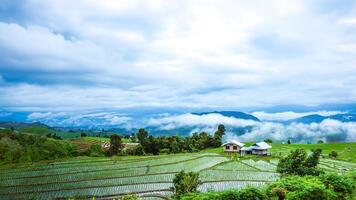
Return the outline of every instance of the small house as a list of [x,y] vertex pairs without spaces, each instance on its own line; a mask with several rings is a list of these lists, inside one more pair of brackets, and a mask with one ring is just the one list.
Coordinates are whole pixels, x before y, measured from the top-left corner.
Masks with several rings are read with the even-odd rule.
[[242,156],[246,154],[263,155],[269,155],[271,154],[267,151],[272,147],[270,145],[265,142],[258,142],[260,143],[256,143],[249,147],[244,147],[242,148],[240,153],[241,155]]
[[236,153],[240,152],[240,150],[244,145],[243,143],[233,140],[232,141],[225,143],[222,145],[224,148],[224,152],[232,153]]

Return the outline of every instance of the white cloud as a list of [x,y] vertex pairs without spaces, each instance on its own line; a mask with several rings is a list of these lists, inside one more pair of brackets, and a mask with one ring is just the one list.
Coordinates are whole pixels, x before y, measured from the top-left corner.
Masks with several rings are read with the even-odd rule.
[[356,17],[352,18],[343,18],[339,19],[339,23],[349,25],[356,25]]
[[[23,109],[39,109],[44,106],[49,112],[56,109],[121,107],[140,104],[165,106],[232,107],[286,104],[312,104],[350,102],[356,100],[355,75],[356,70],[354,26],[344,24],[353,24],[353,17],[348,13],[342,13],[336,8],[329,8],[329,3],[298,0],[284,1],[277,0],[267,1],[190,1],[140,1],[132,0],[84,1],[54,0],[44,1],[28,0],[21,3],[20,16],[7,16],[13,20],[9,21],[0,19],[0,73],[9,84],[0,88],[7,97],[0,97],[0,107]],[[139,95],[137,89],[149,89],[145,94]],[[352,3],[347,7],[351,12],[356,6]],[[324,7],[335,10],[325,13]],[[23,92],[24,87],[33,91]],[[21,92],[22,96],[17,95],[17,91]]]
[[223,116],[219,114],[193,115],[195,114],[186,113],[188,114],[177,115],[160,118],[155,118],[151,119],[148,121],[148,125],[161,126],[163,125],[165,130],[170,129],[172,129],[177,127],[192,126],[208,126],[215,127],[220,124],[224,124],[230,126],[241,126],[243,127],[248,126],[252,126],[257,124],[260,123],[252,120],[248,120],[238,119],[233,117],[229,117]]
[[[227,135],[223,137],[226,140],[236,139],[244,142],[264,140],[264,139],[269,138],[275,141],[286,141],[290,139],[295,142],[315,142],[320,139],[327,141],[356,141],[356,122],[342,122],[335,120],[328,119],[324,120],[320,123],[302,124],[304,123],[294,123],[286,125],[275,122],[258,122],[250,120],[237,119],[232,117],[226,117],[219,114],[196,115],[190,114],[183,114],[181,115],[167,116],[150,119],[146,125],[157,126],[162,130],[171,130],[184,127],[188,127],[192,128],[191,133],[195,132],[204,131],[211,133],[214,132],[219,124],[224,124],[228,129]],[[246,128],[249,127],[247,133],[238,133],[234,132],[234,128]]]
[[323,116],[329,116],[339,114],[343,114],[347,112],[337,111],[325,111],[307,112],[298,113],[296,112],[285,112],[271,113],[267,113],[262,111],[252,112],[251,114],[262,120],[273,121],[285,121],[298,118],[309,115],[315,114]]
[[57,113],[49,112],[42,112],[44,113],[39,112],[35,112],[30,114],[27,116],[27,119],[33,121],[46,119],[50,119],[58,117],[61,117],[66,115],[66,113],[62,112]]
[[46,124],[51,126],[62,127],[87,127],[91,128],[96,127],[96,128],[101,127],[129,127],[128,123],[133,119],[123,114],[111,112],[101,112],[87,113],[65,112],[35,112],[28,115],[27,120],[30,121],[39,121]]
[[254,127],[253,130],[247,133],[240,136],[235,135],[231,133],[225,137],[228,139],[233,138],[238,139],[242,141],[257,141],[269,138],[273,140],[280,141],[285,141],[289,139],[295,142],[315,142],[320,139],[326,141],[332,142],[339,141],[349,141],[353,142],[356,141],[356,137],[355,133],[356,129],[356,122],[342,122],[335,120],[327,119],[319,123],[306,124],[300,123],[293,123],[289,125],[283,125],[278,123],[274,123],[270,122],[262,123],[258,126]]

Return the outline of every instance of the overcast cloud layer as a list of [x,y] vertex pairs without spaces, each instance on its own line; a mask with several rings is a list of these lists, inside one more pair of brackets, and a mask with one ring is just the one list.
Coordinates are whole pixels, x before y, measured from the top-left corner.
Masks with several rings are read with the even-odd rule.
[[181,0],[177,1],[111,0],[100,1],[90,0],[23,0],[2,0],[0,6],[0,107],[8,110],[51,111],[81,110],[137,106],[194,107],[231,107],[293,104],[316,105],[314,104],[353,102],[356,98],[356,2],[351,0],[341,1],[308,0],[234,1],[217,0],[213,1]]
[[[343,142],[347,141],[352,142],[356,141],[356,122],[343,122],[336,120],[326,119],[319,123],[313,123],[309,124],[299,123],[284,124],[276,122],[267,122],[263,121],[261,122],[249,120],[239,119],[223,116],[219,114],[196,115],[190,114],[184,114],[182,115],[169,116],[151,119],[148,124],[151,125],[158,126],[163,130],[171,130],[183,127],[195,127],[190,133],[196,132],[205,131],[211,134],[215,132],[219,124],[224,124],[227,128],[227,133],[224,137],[224,140],[228,141],[234,139],[245,142],[250,141],[260,141],[269,138],[275,141],[285,142],[289,139],[295,142],[316,142],[317,140],[321,140],[329,142],[341,141]],[[233,128],[248,128],[246,133],[235,133]]]

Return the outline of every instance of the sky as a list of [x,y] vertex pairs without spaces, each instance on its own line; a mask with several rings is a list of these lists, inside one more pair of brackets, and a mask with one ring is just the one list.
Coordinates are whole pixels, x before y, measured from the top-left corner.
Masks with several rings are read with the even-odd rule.
[[356,2],[352,0],[274,0],[266,1],[222,0],[210,1],[202,0],[156,1],[134,0],[45,0],[0,0],[0,108],[8,111],[55,112],[81,110],[130,108],[139,106],[154,107],[207,107],[212,108],[270,106],[286,104],[307,105],[316,105],[328,103],[354,103],[356,98]]

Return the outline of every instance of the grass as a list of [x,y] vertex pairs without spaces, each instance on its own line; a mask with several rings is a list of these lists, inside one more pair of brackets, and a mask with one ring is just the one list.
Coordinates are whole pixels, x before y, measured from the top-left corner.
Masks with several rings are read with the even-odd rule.
[[310,151],[313,149],[322,149],[322,152],[323,156],[328,156],[328,155],[331,151],[335,151],[339,154],[337,159],[352,162],[356,162],[356,142],[352,142],[354,143],[334,143],[312,144],[272,144],[272,146],[271,153],[277,155],[281,154],[283,156],[287,155],[291,150],[294,150],[300,148]]
[[58,136],[64,139],[75,138],[80,137],[80,133],[73,132],[69,132],[61,131],[50,128],[46,126],[38,125],[33,125],[35,126],[30,126],[22,128],[21,128],[20,132],[29,133],[39,135],[45,135],[50,134]]

